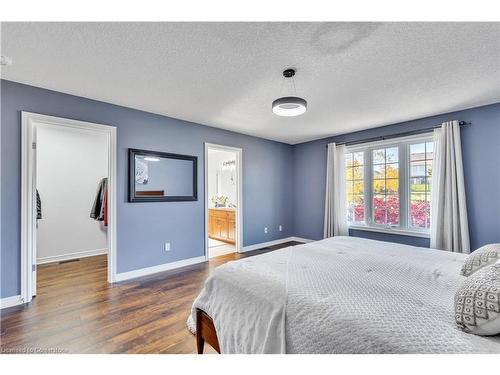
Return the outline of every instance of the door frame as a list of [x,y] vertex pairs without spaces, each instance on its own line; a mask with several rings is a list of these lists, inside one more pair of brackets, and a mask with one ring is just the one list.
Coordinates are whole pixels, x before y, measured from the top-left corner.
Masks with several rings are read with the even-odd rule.
[[81,121],[22,111],[21,116],[22,149],[21,184],[21,297],[22,303],[30,302],[36,290],[36,261],[35,254],[37,246],[36,227],[36,151],[37,129],[39,125],[61,126],[87,132],[102,134],[107,136],[108,144],[108,232],[107,236],[108,248],[108,267],[107,278],[109,283],[115,282],[116,272],[116,239],[117,217],[116,212],[117,198],[116,173],[117,169],[116,134],[116,127],[112,126]]
[[237,194],[237,200],[236,204],[237,208],[236,213],[236,237],[235,246],[238,253],[243,251],[243,185],[242,172],[243,166],[242,159],[243,149],[235,147],[204,142],[204,204],[205,231],[205,256],[206,260],[209,260],[208,246],[208,149],[223,151],[236,152],[236,166],[237,184],[236,188]]

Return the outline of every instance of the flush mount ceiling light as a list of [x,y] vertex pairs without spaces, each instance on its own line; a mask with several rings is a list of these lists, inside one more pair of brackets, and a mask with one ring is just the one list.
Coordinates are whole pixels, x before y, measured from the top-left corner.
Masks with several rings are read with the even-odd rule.
[[[296,116],[300,115],[306,112],[307,108],[307,102],[305,99],[295,96],[288,96],[279,98],[273,101],[272,106],[273,113],[280,116],[288,116],[286,117]],[[284,79],[290,80],[293,87],[295,93],[295,84],[293,78],[295,74],[295,69],[286,69],[283,73]]]

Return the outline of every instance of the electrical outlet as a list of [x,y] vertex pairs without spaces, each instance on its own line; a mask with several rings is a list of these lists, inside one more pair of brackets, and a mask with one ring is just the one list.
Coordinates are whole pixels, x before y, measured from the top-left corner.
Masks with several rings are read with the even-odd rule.
[[170,246],[170,242],[166,242],[164,245],[164,250],[165,252],[169,252],[171,248]]
[[268,228],[266,227],[264,227],[264,233],[268,233]]
[[282,229],[282,225],[279,225],[279,231],[281,232],[283,228]]

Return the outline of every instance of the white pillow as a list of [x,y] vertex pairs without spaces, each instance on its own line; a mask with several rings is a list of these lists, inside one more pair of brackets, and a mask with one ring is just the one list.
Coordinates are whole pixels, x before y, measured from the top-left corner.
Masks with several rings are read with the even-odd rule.
[[480,269],[484,267],[489,265],[494,264],[500,259],[500,244],[489,244],[481,247],[470,254],[467,258],[461,270],[461,275],[465,276],[469,276]]
[[470,333],[487,336],[500,334],[500,264],[495,264],[484,268],[465,280],[455,295],[455,317],[457,325],[463,330]]

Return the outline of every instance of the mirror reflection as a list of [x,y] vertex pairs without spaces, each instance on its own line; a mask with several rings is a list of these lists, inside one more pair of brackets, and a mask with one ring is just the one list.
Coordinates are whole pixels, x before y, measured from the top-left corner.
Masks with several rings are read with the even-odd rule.
[[190,156],[152,152],[148,152],[137,150],[131,158],[133,165],[133,193],[131,197],[131,201],[191,200],[196,200],[196,158]]

